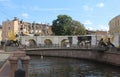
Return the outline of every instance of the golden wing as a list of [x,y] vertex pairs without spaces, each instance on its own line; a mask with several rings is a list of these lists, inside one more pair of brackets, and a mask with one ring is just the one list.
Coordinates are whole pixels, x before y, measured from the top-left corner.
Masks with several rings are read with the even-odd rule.
[[108,38],[106,37],[108,36],[104,36],[103,39],[104,43],[107,43]]
[[113,36],[110,36],[110,41],[113,42],[114,38]]
[[13,31],[9,31],[11,32],[8,32],[8,40],[14,40],[15,41],[16,40],[15,33]]

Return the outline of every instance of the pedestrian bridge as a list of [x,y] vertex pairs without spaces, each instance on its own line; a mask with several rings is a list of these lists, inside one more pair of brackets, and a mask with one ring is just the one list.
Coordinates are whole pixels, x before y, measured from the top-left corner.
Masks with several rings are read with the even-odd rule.
[[[98,41],[99,42],[102,37],[103,39],[102,35],[80,35],[78,36],[21,36],[20,39],[22,45],[24,45],[26,40],[29,41],[29,46],[32,47],[37,47],[46,46],[50,45],[48,46],[52,45],[56,45],[57,47],[57,45],[62,47],[65,46],[70,46],[68,45],[72,46],[77,45],[83,46],[87,44],[87,45],[94,46],[98,45]],[[116,46],[114,47],[119,47],[120,45],[119,46],[120,42],[119,44],[120,40],[119,42],[119,36],[114,36],[114,40],[113,38],[111,42]],[[104,39],[106,39],[105,37]]]
[[113,65],[120,66],[120,52],[116,49],[112,48],[106,51],[96,49],[86,48],[88,49],[84,48],[79,49],[81,48],[32,48],[28,49],[30,48],[26,49],[25,48],[26,54],[31,55],[36,55],[45,56],[49,56],[64,57],[74,58],[85,59],[92,60],[102,62],[108,63]]

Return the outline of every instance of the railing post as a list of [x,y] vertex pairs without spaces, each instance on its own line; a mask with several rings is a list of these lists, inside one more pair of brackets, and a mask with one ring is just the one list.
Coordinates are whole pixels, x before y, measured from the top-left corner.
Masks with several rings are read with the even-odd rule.
[[26,71],[26,76],[24,77],[28,77],[28,66],[30,58],[29,56],[24,56],[26,57],[21,57],[22,61],[22,63],[25,73]]
[[[19,59],[21,60],[21,65],[22,65],[23,69],[25,72],[25,77],[28,77],[28,65],[30,58],[28,55],[27,57],[24,51],[15,51],[12,56],[9,57],[10,65],[10,77],[21,77],[16,74],[20,72],[16,72],[18,71],[16,70],[21,71],[19,70],[18,69],[18,68],[20,65],[19,66],[20,63],[18,63]],[[24,74],[23,73],[23,75],[24,75]]]
[[10,77],[14,77],[14,73],[17,67],[17,57],[11,57],[9,58],[10,66]]
[[15,77],[25,77],[26,72],[23,70],[23,67],[21,59],[18,59],[18,68],[15,72],[15,74],[14,72]]

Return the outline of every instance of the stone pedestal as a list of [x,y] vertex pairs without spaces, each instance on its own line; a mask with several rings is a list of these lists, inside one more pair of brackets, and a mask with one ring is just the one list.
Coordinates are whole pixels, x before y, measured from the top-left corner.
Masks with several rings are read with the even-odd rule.
[[18,64],[17,57],[11,57],[9,58],[10,66],[10,77],[14,77],[14,73],[17,68],[17,62]]
[[26,76],[24,77],[28,77],[28,66],[30,58],[30,57],[26,55],[24,51],[15,51],[12,56],[9,57],[10,67],[10,77],[14,77],[14,74],[15,72],[18,68],[18,59],[21,59],[23,68],[24,72],[25,70]]

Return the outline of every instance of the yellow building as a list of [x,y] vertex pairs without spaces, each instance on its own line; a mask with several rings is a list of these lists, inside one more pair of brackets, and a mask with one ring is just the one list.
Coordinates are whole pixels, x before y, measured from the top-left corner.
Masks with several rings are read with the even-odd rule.
[[8,38],[8,36],[9,32],[13,31],[14,33],[18,33],[19,29],[18,31],[19,27],[19,23],[18,25],[19,21],[16,17],[11,21],[10,20],[4,21],[2,23],[2,40],[7,40]]
[[43,24],[33,23],[26,22],[18,20],[15,16],[14,19],[10,21],[11,20],[3,21],[2,26],[2,40],[4,41],[5,40],[9,40],[11,30],[16,36],[16,34],[20,36],[32,35],[41,36],[39,35],[43,36],[48,35],[52,35],[53,34],[51,28],[51,26],[47,24]]
[[110,19],[109,26],[109,33],[112,35],[116,34],[120,34],[120,15],[119,15],[115,17],[111,20]]
[[0,25],[0,42],[2,39],[2,27]]

